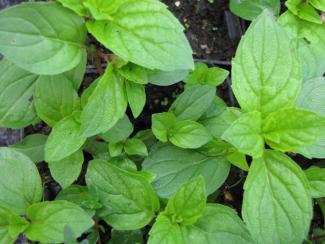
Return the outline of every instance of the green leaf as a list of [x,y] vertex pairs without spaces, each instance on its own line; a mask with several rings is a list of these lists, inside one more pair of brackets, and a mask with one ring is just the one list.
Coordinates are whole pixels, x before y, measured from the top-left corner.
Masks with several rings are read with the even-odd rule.
[[322,24],[322,21],[320,16],[316,10],[311,6],[307,3],[302,0],[287,0],[285,4],[288,9],[294,14],[298,16],[300,18],[304,20],[312,22],[318,24]]
[[120,231],[113,229],[111,232],[111,238],[108,242],[108,244],[143,244],[144,242],[143,238],[143,234],[141,230],[127,231]]
[[314,198],[320,198],[325,197],[325,168],[320,168],[315,166],[311,166],[311,167],[304,171],[308,180],[309,180],[310,185],[311,189],[311,196]]
[[216,67],[209,68],[206,64],[202,63],[197,63],[196,62],[194,71],[190,72],[188,76],[185,78],[186,86],[187,88],[192,86],[199,85],[206,85],[217,86],[221,84],[222,84],[229,74],[229,71]]
[[88,31],[107,48],[111,50],[123,59],[145,67],[151,69],[157,69],[166,71],[170,71],[178,69],[193,69],[193,65],[192,52],[187,40],[183,32],[183,28],[177,20],[167,9],[166,5],[155,0],[125,0],[120,4],[115,12],[110,14],[112,18],[110,21],[100,20],[101,21],[92,20],[87,22]]
[[84,4],[89,10],[95,20],[112,20],[112,14],[114,14],[118,9],[126,0],[110,0],[109,2],[104,0],[87,0]]
[[88,1],[86,0],[56,0],[59,2],[65,7],[70,9],[77,13],[78,15],[83,16],[89,16],[89,12],[87,8],[84,6],[84,2]]
[[120,155],[123,151],[124,147],[124,143],[122,142],[119,142],[115,143],[109,143],[109,153],[112,157],[116,157]]
[[190,225],[196,223],[199,218],[201,217],[204,210],[206,206],[206,195],[204,178],[201,176],[193,179],[186,182],[182,185],[180,187],[175,193],[169,200],[165,209],[164,213],[171,218],[173,222],[184,225]]
[[128,139],[125,141],[124,148],[125,152],[129,155],[133,155],[144,156],[142,157],[148,156],[148,153],[147,148],[143,141],[139,139],[135,138],[130,138],[132,139]]
[[308,234],[310,222],[312,217],[312,204],[309,189],[309,184],[304,173],[299,166],[287,156],[279,152],[266,150],[263,158],[255,159],[250,168],[247,179],[244,186],[244,197],[242,211],[243,218],[249,230],[258,243],[301,243]]
[[110,158],[110,156],[107,149],[108,148],[108,144],[105,142],[97,141],[96,138],[92,138],[87,140],[83,147],[83,150],[91,154],[94,158],[95,159],[106,159]]
[[101,78],[102,77],[100,77],[95,80],[85,89],[81,95],[81,107],[84,108],[87,104],[90,97],[93,93],[98,84],[98,83]]
[[29,125],[35,121],[37,117],[34,107],[32,99],[35,85],[39,77],[38,75],[32,74],[20,68],[12,63],[6,59],[3,59],[0,63],[0,98],[1,102],[0,105],[0,127],[11,128],[23,128]]
[[216,96],[215,96],[213,101],[212,103],[206,112],[200,117],[200,121],[204,121],[209,119],[220,115],[227,109],[227,105],[220,97]]
[[325,12],[325,4],[324,0],[309,0],[309,3],[315,7],[316,8],[324,12]]
[[78,91],[83,81],[86,70],[87,60],[87,52],[85,51],[82,56],[81,60],[77,66],[71,70],[67,71],[64,73],[63,74],[67,79],[71,81],[75,90]]
[[34,99],[36,111],[38,116],[49,125],[52,127],[64,118],[70,115],[75,111],[80,109],[80,100],[77,93],[74,89],[71,81],[67,79],[64,75],[58,75],[56,76],[41,76],[36,85],[34,94]]
[[241,153],[237,151],[232,153],[227,156],[227,160],[233,165],[245,171],[247,171],[249,170],[249,166],[247,162],[245,154]]
[[236,15],[244,19],[248,20],[252,20],[254,19],[264,11],[262,10],[268,9],[274,12],[274,14],[278,15],[280,11],[280,1],[278,0],[230,0],[230,10]]
[[27,135],[21,142],[8,146],[12,148],[18,152],[24,154],[31,159],[34,163],[38,163],[44,161],[45,157],[44,152],[45,144],[47,140],[48,137],[46,135],[38,134]]
[[172,105],[169,111],[173,112],[176,116],[178,120],[198,120],[207,110],[211,105],[214,99],[216,91],[215,87],[207,85],[202,86],[195,86],[185,90],[175,101]]
[[172,85],[181,81],[188,75],[189,71],[187,70],[181,70],[167,71],[155,70],[150,73],[148,79],[149,79],[149,83],[160,86],[168,86]]
[[106,141],[112,143],[116,143],[122,141],[123,141],[129,137],[132,133],[134,129],[133,125],[130,121],[127,115],[123,115],[125,116],[117,122],[114,127],[113,127],[108,131],[102,134],[100,134],[100,137],[104,139]]
[[230,166],[223,157],[207,157],[193,150],[184,150],[171,145],[158,145],[153,148],[143,163],[143,170],[150,172],[157,175],[152,184],[158,195],[163,198],[168,198],[172,196],[180,186],[183,183],[200,175],[204,176],[207,194],[211,194],[223,184],[229,173]]
[[50,135],[49,136],[45,146],[45,159],[47,162],[58,161],[63,159],[69,156],[80,149],[85,142],[87,138],[81,135],[80,134],[80,112],[76,112],[70,116],[65,118],[58,123],[54,126]]
[[293,108],[289,108],[276,111],[269,115],[263,123],[263,135],[267,143],[273,148],[277,150],[284,151],[294,151],[306,145],[316,143],[324,133],[325,129],[325,117],[322,117],[316,113],[301,109]]
[[163,112],[165,113],[161,113],[152,115],[152,131],[156,138],[161,141],[163,142],[167,142],[168,140],[168,132],[171,127],[176,123],[176,118],[174,114],[170,112]]
[[23,218],[18,215],[8,208],[4,207],[0,205],[0,243],[6,244],[7,243],[15,243],[16,239],[17,239],[19,234],[23,232],[29,225],[29,223]]
[[244,37],[242,38],[234,59],[232,65],[232,75],[233,83],[232,87],[235,95],[241,107],[245,111],[260,111],[263,118],[270,113],[281,108],[289,107],[293,105],[300,91],[301,83],[300,65],[298,55],[292,42],[288,41],[289,39],[286,33],[277,23],[275,19],[269,11],[264,11],[250,26]]
[[185,121],[179,121],[175,122],[173,126],[168,130],[168,137],[171,143],[172,143],[178,147],[185,148],[191,148],[193,149],[198,148],[209,142],[212,138],[211,134],[210,134],[204,126],[197,122],[188,120],[183,120]]
[[237,120],[232,123],[230,127],[226,130],[222,136],[222,139],[230,143],[236,147],[241,153],[247,154],[254,157],[261,157],[264,149],[264,141],[262,136],[262,132],[261,123],[262,125],[261,117],[261,113],[256,111],[253,112],[245,113],[238,118]]
[[61,186],[64,189],[71,185],[79,176],[80,175],[84,159],[82,150],[80,150],[61,160],[57,161],[52,161],[48,163],[51,174],[53,176],[54,180],[58,182]]
[[33,241],[38,241],[44,243],[62,243],[64,239],[64,230],[65,226],[69,226],[74,234],[77,236],[79,236],[84,232],[90,228],[94,223],[90,216],[83,210],[79,207],[73,203],[61,200],[58,201],[38,203],[33,205],[28,208],[26,214],[31,223],[29,227],[25,232],[27,238]]
[[221,140],[217,140],[216,139],[212,140],[197,150],[199,152],[209,157],[227,156],[228,154],[233,152],[235,149],[233,146],[228,143]]
[[96,87],[91,95],[88,100],[88,102],[84,109],[82,113],[82,123],[81,130],[83,135],[89,137],[97,134],[106,132],[114,126],[117,122],[117,121],[123,117],[126,110],[127,104],[126,91],[125,93],[124,81],[120,75],[113,70],[113,66],[109,66],[106,71],[103,77],[99,81]]
[[119,69],[118,70],[119,73],[126,79],[135,83],[140,84],[146,84],[149,82],[148,75],[151,71],[150,71],[147,69],[138,65],[132,63],[128,63]]
[[79,64],[85,51],[84,44],[86,34],[86,30],[83,19],[55,2],[39,3],[29,3],[21,4],[5,9],[0,12],[0,22],[2,23],[0,29],[0,52],[9,60],[24,69],[36,74],[58,74],[70,70]]
[[1,167],[0,176],[0,205],[11,209],[18,214],[24,214],[26,209],[32,204],[37,202],[41,200],[42,196],[42,186],[41,179],[39,175],[38,171],[34,163],[27,157],[25,155],[15,151],[14,149],[4,148],[0,148],[0,169]]
[[86,176],[87,186],[93,189],[97,192],[101,202],[105,208],[99,214],[104,220],[118,230],[133,230],[141,228],[148,224],[155,215],[155,211],[159,210],[159,201],[155,193],[146,178],[137,173],[121,169],[108,162],[101,160],[94,160],[89,163],[88,171]]
[[125,83],[126,87],[126,91],[128,102],[130,106],[132,113],[134,117],[135,118],[139,117],[139,116],[143,110],[144,107],[146,102],[146,97],[145,88],[143,85],[135,83],[130,81],[126,81]]

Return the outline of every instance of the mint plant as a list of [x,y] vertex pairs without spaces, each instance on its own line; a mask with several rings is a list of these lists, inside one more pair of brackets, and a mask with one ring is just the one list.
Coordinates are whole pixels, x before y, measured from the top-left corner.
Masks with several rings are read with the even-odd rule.
[[[247,19],[254,19],[239,45],[232,63],[232,90],[238,102],[239,107],[230,107],[216,94],[217,88],[230,75],[229,71],[201,63],[193,64],[192,51],[183,33],[184,28],[159,0],[115,0],[111,1],[91,0],[59,0],[55,2],[28,2],[0,11],[0,51],[5,57],[0,63],[0,127],[22,128],[42,121],[52,128],[49,135],[33,134],[26,137],[20,142],[0,150],[0,243],[14,243],[20,234],[34,243],[101,243],[104,235],[109,243],[247,243],[301,243],[309,237],[314,201],[324,210],[325,169],[316,164],[303,169],[290,156],[300,154],[308,158],[324,158],[325,110],[324,97],[324,71],[325,29],[324,24],[316,20],[317,10],[323,11],[322,1],[287,1],[288,10],[277,19],[269,8],[279,11],[279,1],[246,2],[245,8],[252,5],[243,15]],[[169,86],[182,80],[184,84],[184,90],[165,112],[152,114],[150,129],[138,131],[131,122],[143,113],[146,102],[146,84]],[[236,167],[245,178],[241,215],[230,207],[215,202],[215,198],[232,169]],[[60,185],[60,192],[52,199],[47,199],[44,187],[46,179],[39,174],[38,167],[40,162],[46,162],[52,178]],[[82,87],[88,58],[101,59],[108,63],[104,71],[101,65],[97,68],[99,74],[87,88]],[[106,48],[105,52],[96,48],[89,40],[90,35]]]

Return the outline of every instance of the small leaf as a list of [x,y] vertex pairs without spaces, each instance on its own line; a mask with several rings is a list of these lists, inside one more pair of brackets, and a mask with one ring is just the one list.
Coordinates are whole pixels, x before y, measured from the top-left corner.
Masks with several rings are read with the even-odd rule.
[[163,142],[167,142],[168,140],[168,132],[171,127],[176,123],[176,118],[174,114],[170,112],[163,112],[165,113],[161,113],[152,115],[152,131],[156,138],[161,141]]
[[48,137],[46,135],[38,134],[33,134],[28,136],[27,136],[20,142],[16,144],[10,145],[10,147],[21,153],[25,154],[28,157],[35,163],[37,163],[41,162],[45,160],[44,149],[45,151],[45,145]]
[[314,198],[320,198],[325,197],[325,170],[324,168],[320,168],[315,166],[312,166],[306,170],[305,171],[306,176],[309,181],[311,188],[311,196]]
[[130,155],[136,155],[144,157],[149,155],[148,154],[147,148],[143,141],[140,141],[142,140],[135,138],[131,138],[133,139],[127,139],[124,145],[124,149],[127,154]]
[[325,12],[325,2],[322,0],[311,0],[309,1],[311,5],[312,5],[316,8],[324,12]]
[[84,2],[88,1],[86,0],[58,0],[63,6],[72,10],[78,14],[78,15],[83,16],[89,16],[89,12],[85,6],[84,7]]
[[143,238],[143,234],[141,230],[127,231],[120,231],[113,229],[111,232],[111,238],[108,242],[108,244],[143,244],[144,242]]
[[116,157],[120,155],[123,151],[124,147],[124,143],[122,142],[119,142],[115,143],[109,143],[109,152],[112,157]]
[[4,148],[0,148],[0,205],[9,208],[19,215],[25,214],[27,208],[34,203],[39,202],[42,197],[42,185],[40,176],[36,167],[34,163],[25,155],[15,151],[14,149]]
[[149,82],[148,78],[148,74],[152,71],[138,65],[131,63],[129,63],[118,69],[118,71],[123,77],[129,81],[139,84],[146,84]]
[[221,140],[212,139],[214,140],[212,140],[197,150],[199,152],[209,157],[227,156],[230,152],[231,153],[236,150],[233,146],[228,143]]
[[149,79],[149,83],[159,86],[168,86],[172,85],[181,81],[188,75],[189,71],[187,70],[181,70],[167,71],[155,70],[151,72],[150,73],[148,79]]
[[128,81],[125,82],[126,88],[127,98],[133,115],[134,117],[135,118],[140,117],[139,116],[143,110],[144,107],[146,102],[146,97],[145,88],[143,85]]
[[317,24],[322,24],[321,18],[317,11],[311,6],[307,3],[306,3],[302,0],[287,0],[285,4],[286,6],[289,10],[300,18]]
[[249,169],[249,167],[246,158],[245,154],[241,153],[237,151],[232,153],[227,156],[227,160],[232,164],[237,167],[245,171],[248,171]]
[[125,116],[117,122],[114,127],[113,127],[108,131],[102,134],[100,134],[100,137],[104,139],[106,141],[112,143],[116,143],[122,141],[123,141],[129,137],[132,133],[134,128],[127,115],[123,115]]
[[84,232],[90,228],[94,223],[90,216],[83,210],[79,207],[73,203],[61,200],[58,201],[38,203],[33,205],[28,208],[26,214],[31,223],[29,227],[25,232],[27,238],[33,241],[38,241],[44,243],[62,243],[64,239],[64,230],[65,226],[69,226],[74,234],[77,236],[79,236]]

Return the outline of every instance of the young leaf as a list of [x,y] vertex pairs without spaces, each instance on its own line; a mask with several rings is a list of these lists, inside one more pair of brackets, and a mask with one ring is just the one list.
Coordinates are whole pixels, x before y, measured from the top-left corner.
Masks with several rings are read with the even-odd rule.
[[45,159],[47,162],[58,161],[63,159],[69,156],[80,149],[85,142],[87,138],[81,135],[80,134],[80,112],[76,112],[70,116],[65,118],[59,122],[54,126],[50,135],[49,136],[45,146]]
[[130,138],[132,139],[127,139],[124,145],[124,149],[127,154],[130,155],[136,155],[144,157],[149,155],[148,154],[147,148],[143,141],[139,139],[135,138]]
[[28,157],[35,163],[37,163],[41,162],[45,160],[44,150],[46,141],[48,137],[46,135],[38,134],[34,134],[27,136],[20,142],[16,144],[8,146],[14,149],[19,152],[26,155]]
[[20,4],[1,11],[0,16],[1,27],[0,28],[0,52],[9,60],[24,69],[36,74],[58,74],[70,70],[79,64],[84,52],[84,43],[86,35],[86,30],[83,19],[57,3],[53,2],[29,2],[31,3]]
[[248,171],[249,169],[249,167],[246,158],[245,154],[241,153],[237,151],[232,153],[227,156],[227,160],[233,165],[245,171]]
[[34,107],[32,99],[33,94],[36,83],[39,77],[38,75],[32,74],[20,68],[12,63],[6,59],[3,59],[0,63],[0,101],[1,99],[0,108],[0,127],[11,128],[23,128],[29,125],[36,120],[37,116]]
[[188,120],[183,120],[185,121],[177,121],[168,131],[168,137],[170,141],[170,142],[179,147],[184,148],[191,148],[193,149],[198,148],[209,142],[212,138],[211,134],[210,134],[204,126],[197,122]]
[[118,7],[114,13],[107,13],[112,17],[110,21],[100,20],[92,20],[87,22],[87,27],[89,32],[107,48],[111,50],[123,59],[147,68],[168,71],[179,69],[193,69],[193,65],[192,52],[183,32],[183,28],[174,16],[169,12],[164,4],[154,0],[124,0]]
[[300,18],[317,24],[322,24],[322,21],[320,16],[316,10],[311,6],[307,3],[306,3],[302,0],[287,0],[285,4],[286,6],[289,10]]
[[0,204],[0,243],[6,244],[7,243],[14,243],[16,240],[19,234],[23,232],[29,225],[29,224],[26,220],[15,213],[10,209],[2,206]]
[[65,226],[69,226],[74,234],[77,236],[79,236],[84,232],[90,228],[94,223],[90,216],[83,210],[79,207],[73,203],[61,200],[50,202],[45,202],[34,204],[28,208],[26,214],[31,223],[25,233],[28,239],[44,243],[62,243],[64,239],[64,230]]
[[89,16],[89,12],[87,8],[84,5],[84,3],[88,0],[56,0],[59,2],[65,7],[70,9],[77,13],[78,15],[83,16]]
[[241,41],[232,64],[233,91],[241,107],[244,111],[260,111],[263,118],[270,113],[279,109],[291,106],[295,103],[296,98],[300,91],[301,83],[300,65],[298,56],[293,42],[288,41],[289,39],[286,33],[277,23],[275,19],[270,12],[266,10],[252,23]]
[[175,193],[169,200],[164,212],[164,214],[168,216],[174,222],[184,225],[190,225],[196,223],[201,216],[206,206],[206,195],[204,178],[201,176],[197,177],[184,183]]
[[84,159],[82,150],[80,150],[65,158],[64,159],[57,161],[52,161],[48,163],[51,174],[55,180],[56,181],[60,184],[63,189],[67,188],[69,186],[77,179],[80,174],[82,167],[82,166]]
[[143,85],[135,83],[130,81],[126,81],[125,83],[128,102],[130,106],[132,113],[134,117],[135,118],[139,117],[145,105],[146,101],[146,97],[145,88]]
[[0,148],[0,205],[11,209],[18,214],[24,214],[26,209],[32,204],[37,202],[41,200],[42,196],[42,188],[41,179],[39,175],[38,171],[35,165],[29,158],[22,154],[12,149],[6,148]]
[[311,196],[314,198],[320,198],[325,197],[325,170],[324,168],[320,168],[315,166],[311,166],[311,167],[304,171],[310,184],[311,188]]
[[118,120],[122,118],[126,110],[127,105],[127,101],[123,78],[113,70],[113,66],[109,66],[106,71],[103,77],[99,81],[95,89],[89,98],[87,104],[84,108],[82,115],[82,121],[81,130],[83,135],[89,137],[97,134],[106,132],[110,129],[116,124]]
[[161,113],[152,115],[152,131],[156,138],[161,141],[163,142],[167,142],[168,140],[168,132],[171,127],[176,123],[176,118],[174,114],[170,112],[163,112],[165,113]]
[[298,165],[287,156],[279,152],[266,150],[263,157],[254,160],[250,168],[248,176],[244,186],[244,196],[242,212],[243,218],[246,223],[248,228],[252,235],[258,243],[301,243],[308,234],[310,222],[312,217],[312,207],[311,198],[309,190],[309,184],[304,173]]
[[207,85],[202,86],[195,86],[185,90],[175,101],[171,106],[169,111],[173,112],[176,116],[178,120],[192,120],[196,121],[203,115],[213,102],[215,95],[215,91],[216,93],[215,87]]
[[325,129],[325,118],[315,113],[306,110],[293,108],[289,108],[276,111],[269,115],[263,123],[263,135],[267,143],[273,148],[277,150],[284,151],[294,151],[299,148],[303,146],[317,142],[324,133]]
[[148,180],[136,172],[132,172],[128,170],[121,169],[108,162],[101,160],[93,160],[90,163],[86,177],[87,186],[96,191],[104,208],[99,214],[104,220],[118,230],[133,230],[141,228],[148,224],[154,216],[155,211],[159,210],[159,201]]
[[324,12],[325,12],[325,4],[324,0],[311,0],[309,1],[311,5],[312,5],[316,8]]
[[116,143],[122,141],[123,141],[129,137],[132,133],[134,129],[133,125],[130,121],[127,115],[123,115],[125,116],[117,122],[114,127],[113,127],[108,131],[102,134],[100,134],[100,137],[104,139],[106,141],[112,143]]
[[152,184],[158,195],[163,198],[170,198],[183,183],[200,175],[204,176],[207,194],[211,194],[221,186],[227,177],[229,172],[230,166],[226,160],[222,157],[207,157],[193,150],[184,150],[168,144],[164,145],[158,144],[149,154],[149,155],[145,160],[143,164],[143,170],[150,172],[157,175]]
[[241,153],[247,154],[254,157],[261,157],[264,149],[264,141],[262,136],[261,125],[262,121],[261,120],[261,112],[250,112],[242,115],[235,121],[231,125],[224,133],[222,136],[222,139],[230,143],[236,147]]
[[227,156],[228,154],[233,152],[236,150],[233,146],[228,143],[221,140],[212,139],[214,140],[212,140],[197,150],[199,152],[209,157]]
[[112,157],[116,157],[120,155],[123,151],[124,147],[124,143],[122,142],[119,142],[115,143],[109,143],[109,153]]
[[35,107],[38,115],[45,122],[52,127],[61,120],[66,117],[71,115],[75,111],[80,109],[80,100],[77,93],[73,87],[72,82],[67,79],[64,75],[57,75],[55,76],[41,76],[36,85],[34,96]]
[[186,85],[187,88],[192,86],[199,85],[206,85],[217,86],[221,84],[222,84],[229,74],[229,71],[216,67],[209,68],[206,64],[202,63],[196,63],[195,66],[195,70],[191,72],[190,73],[185,79]]
[[145,68],[132,63],[129,63],[118,69],[118,71],[126,80],[139,84],[146,84],[149,82],[148,75],[152,71]]

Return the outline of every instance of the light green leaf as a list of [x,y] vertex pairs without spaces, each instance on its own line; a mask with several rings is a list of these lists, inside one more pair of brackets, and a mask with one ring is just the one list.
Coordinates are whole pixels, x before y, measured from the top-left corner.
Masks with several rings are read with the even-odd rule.
[[128,63],[119,69],[118,70],[119,73],[126,79],[135,83],[140,84],[146,84],[150,81],[148,79],[148,75],[152,71],[138,65],[132,63]]
[[119,142],[115,143],[109,143],[108,147],[109,151],[109,153],[112,157],[116,157],[120,155],[123,151],[124,147],[124,143],[122,142]]
[[323,0],[309,0],[310,4],[314,6],[316,8],[324,12],[325,12],[325,1]]
[[280,11],[280,1],[278,0],[230,0],[230,10],[236,15],[244,19],[248,20],[252,20],[254,19],[264,11],[262,10],[268,9],[274,12],[274,14],[278,15]]
[[88,1],[86,0],[56,0],[59,2],[65,7],[70,9],[77,13],[78,15],[83,16],[89,16],[89,12],[87,8],[84,6],[84,2]]
[[206,206],[206,195],[204,178],[201,176],[190,180],[186,182],[182,185],[180,187],[175,193],[169,200],[165,209],[164,214],[170,218],[174,222],[184,225],[190,225],[196,223],[199,218],[201,217],[204,210]]
[[40,176],[36,167],[34,163],[26,156],[18,152],[13,149],[5,148],[0,148],[0,205],[12,209],[15,213],[20,214],[24,214],[27,208],[32,204],[40,201],[42,197],[42,185]]
[[143,85],[135,83],[130,81],[126,81],[125,83],[128,102],[130,106],[132,113],[134,117],[135,118],[139,117],[139,116],[143,110],[144,107],[146,102],[146,97],[145,88]]
[[247,179],[244,186],[244,196],[242,212],[243,218],[246,223],[249,230],[257,243],[301,243],[308,234],[310,222],[312,217],[312,204],[309,189],[309,184],[304,173],[299,166],[286,155],[276,151],[266,150],[263,158],[255,159],[251,165]]
[[116,13],[116,12],[119,8],[126,0],[110,0],[109,2],[105,0],[85,0],[84,5],[88,8],[92,15],[95,20],[112,20],[112,14]]
[[80,150],[61,160],[57,161],[52,161],[48,163],[51,174],[53,176],[54,180],[58,182],[61,186],[64,189],[71,185],[79,176],[81,172],[82,166],[84,159],[82,150]]
[[80,112],[77,112],[72,115],[63,119],[53,127],[51,134],[49,136],[45,146],[45,159],[47,162],[58,161],[63,159],[69,156],[80,149],[85,142],[87,138],[81,135],[80,134]]
[[83,135],[89,137],[97,134],[106,132],[114,126],[117,122],[117,121],[123,117],[126,110],[127,105],[127,101],[123,78],[113,70],[113,66],[109,66],[106,71],[103,77],[99,81],[95,89],[89,98],[87,104],[84,108],[82,115],[82,123],[81,130]]
[[185,90],[175,101],[171,106],[169,111],[173,112],[176,116],[178,120],[198,120],[207,110],[211,105],[214,99],[216,91],[215,87],[207,85],[202,86],[195,86]]
[[157,69],[166,71],[170,71],[180,69],[193,69],[193,65],[192,52],[187,40],[183,32],[183,28],[177,20],[167,9],[166,5],[155,0],[126,0],[121,3],[113,14],[108,13],[113,18],[109,21],[102,20],[100,21],[92,20],[87,22],[87,27],[89,32],[107,48],[111,50],[123,59],[145,67],[151,69]]
[[108,242],[108,244],[142,244],[144,243],[143,236],[144,235],[142,231],[141,230],[127,231],[118,231],[114,229],[111,232],[111,238]]
[[249,167],[246,158],[245,154],[241,153],[237,151],[232,153],[227,156],[227,160],[233,165],[245,171],[248,171],[249,169]]
[[244,37],[242,38],[234,59],[232,65],[232,75],[233,83],[232,87],[236,97],[241,107],[245,111],[261,111],[263,119],[268,114],[281,108],[289,107],[293,105],[300,91],[301,83],[300,65],[298,55],[292,42],[288,41],[289,39],[286,33],[277,23],[275,19],[269,11],[264,11],[250,26]]
[[321,18],[317,11],[311,6],[303,0],[287,0],[285,4],[288,9],[294,14],[296,15],[300,18],[304,20],[312,22],[318,24],[322,24]]
[[127,154],[130,155],[135,155],[142,156],[144,157],[148,155],[147,147],[146,146],[142,140],[135,138],[130,138],[132,139],[127,139],[124,145],[124,149]]
[[85,89],[81,95],[81,107],[84,108],[87,104],[90,97],[93,93],[98,84],[98,83],[101,78],[102,77],[100,77],[95,80]]
[[216,67],[209,68],[206,64],[202,63],[197,63],[196,62],[194,71],[190,72],[188,76],[185,78],[186,86],[187,88],[196,85],[206,85],[217,86],[221,84],[222,84],[229,74],[229,71]]
[[82,58],[85,49],[84,44],[86,34],[86,30],[83,19],[55,2],[34,2],[21,4],[5,9],[0,12],[0,22],[2,23],[0,29],[0,52],[9,60],[19,66],[33,73],[42,74],[58,74],[70,70],[79,64]]
[[71,81],[75,90],[78,91],[82,83],[86,71],[87,59],[87,53],[88,52],[84,51],[81,60],[78,65],[74,68],[62,74],[67,78],[67,79]]
[[269,115],[263,123],[263,135],[267,143],[273,148],[277,150],[284,151],[294,151],[306,145],[316,143],[324,133],[325,129],[325,117],[322,117],[316,113],[301,109],[293,108],[289,108],[276,111]]
[[12,63],[6,59],[3,59],[0,63],[0,127],[11,128],[23,128],[29,125],[36,120],[37,116],[34,107],[32,99],[35,85],[39,77],[38,75],[32,74],[20,68]]
[[8,208],[4,207],[0,205],[0,243],[6,244],[9,243],[15,243],[16,239],[17,239],[19,234],[23,232],[29,225],[29,223],[23,218],[18,215]]
[[153,148],[149,155],[145,160],[143,164],[143,170],[150,172],[157,175],[152,184],[158,195],[163,198],[168,198],[172,196],[180,186],[183,183],[200,175],[204,176],[207,194],[211,194],[223,184],[229,173],[230,166],[226,160],[222,157],[207,157],[193,150],[184,150],[168,144],[164,145],[159,144]]
[[167,71],[155,70],[150,73],[148,79],[149,79],[149,83],[160,86],[168,86],[172,85],[181,81],[188,75],[189,71],[187,70],[181,70]]
[[38,116],[49,125],[52,127],[64,118],[71,115],[75,111],[80,109],[80,100],[77,93],[72,86],[72,82],[67,79],[64,75],[58,75],[56,76],[41,76],[36,84],[34,95],[34,99],[36,111]]
[[45,148],[45,144],[47,140],[48,137],[46,135],[38,134],[34,134],[27,136],[20,142],[9,146],[19,152],[24,154],[31,159],[34,163],[38,163],[42,161],[44,161],[45,157],[44,152]]
[[227,109],[227,105],[220,97],[216,96],[215,96],[213,101],[212,103],[206,112],[200,117],[200,121],[204,121],[214,117],[220,116],[219,115]]
[[233,122],[230,126],[224,133],[222,136],[222,139],[230,143],[236,147],[241,153],[247,154],[253,157],[261,157],[264,149],[264,141],[262,136],[262,132],[261,123],[262,125],[261,117],[261,113],[256,111],[253,112],[245,113],[238,118],[237,120]]
[[170,112],[163,112],[165,113],[161,113],[152,115],[152,131],[156,138],[161,141],[163,142],[167,142],[168,140],[168,132],[171,127],[176,123],[176,118],[174,114]]
[[69,226],[74,234],[77,236],[79,236],[84,232],[90,228],[94,223],[90,216],[83,210],[78,206],[73,203],[61,200],[56,201],[37,203],[28,208],[26,215],[31,222],[30,226],[25,232],[27,238],[33,241],[38,241],[44,243],[62,243],[64,239],[64,230],[65,226]]
[[100,137],[104,139],[106,141],[112,143],[116,143],[122,141],[123,141],[129,137],[132,133],[134,128],[127,115],[123,115],[125,116],[117,122],[113,128],[112,128],[108,131],[100,135]]
[[309,180],[310,185],[311,189],[311,196],[314,198],[320,198],[325,197],[325,168],[320,168],[315,166],[311,166],[311,167],[304,171],[308,180]]
[[168,137],[169,141],[178,147],[185,148],[191,148],[193,149],[198,148],[209,142],[212,138],[211,134],[210,134],[204,126],[197,122],[188,120],[184,120],[182,121],[178,121],[174,123],[172,127],[168,130]]
[[228,143],[221,140],[217,140],[216,139],[212,140],[197,150],[199,152],[209,157],[227,156],[230,152],[231,153],[236,150],[233,146]]
[[148,224],[154,216],[155,212],[159,210],[159,201],[148,180],[136,172],[133,172],[121,169],[108,162],[101,160],[92,160],[89,165],[88,171],[86,176],[87,186],[93,189],[97,192],[101,202],[105,208],[99,214],[104,220],[118,230],[133,230],[141,228]]

